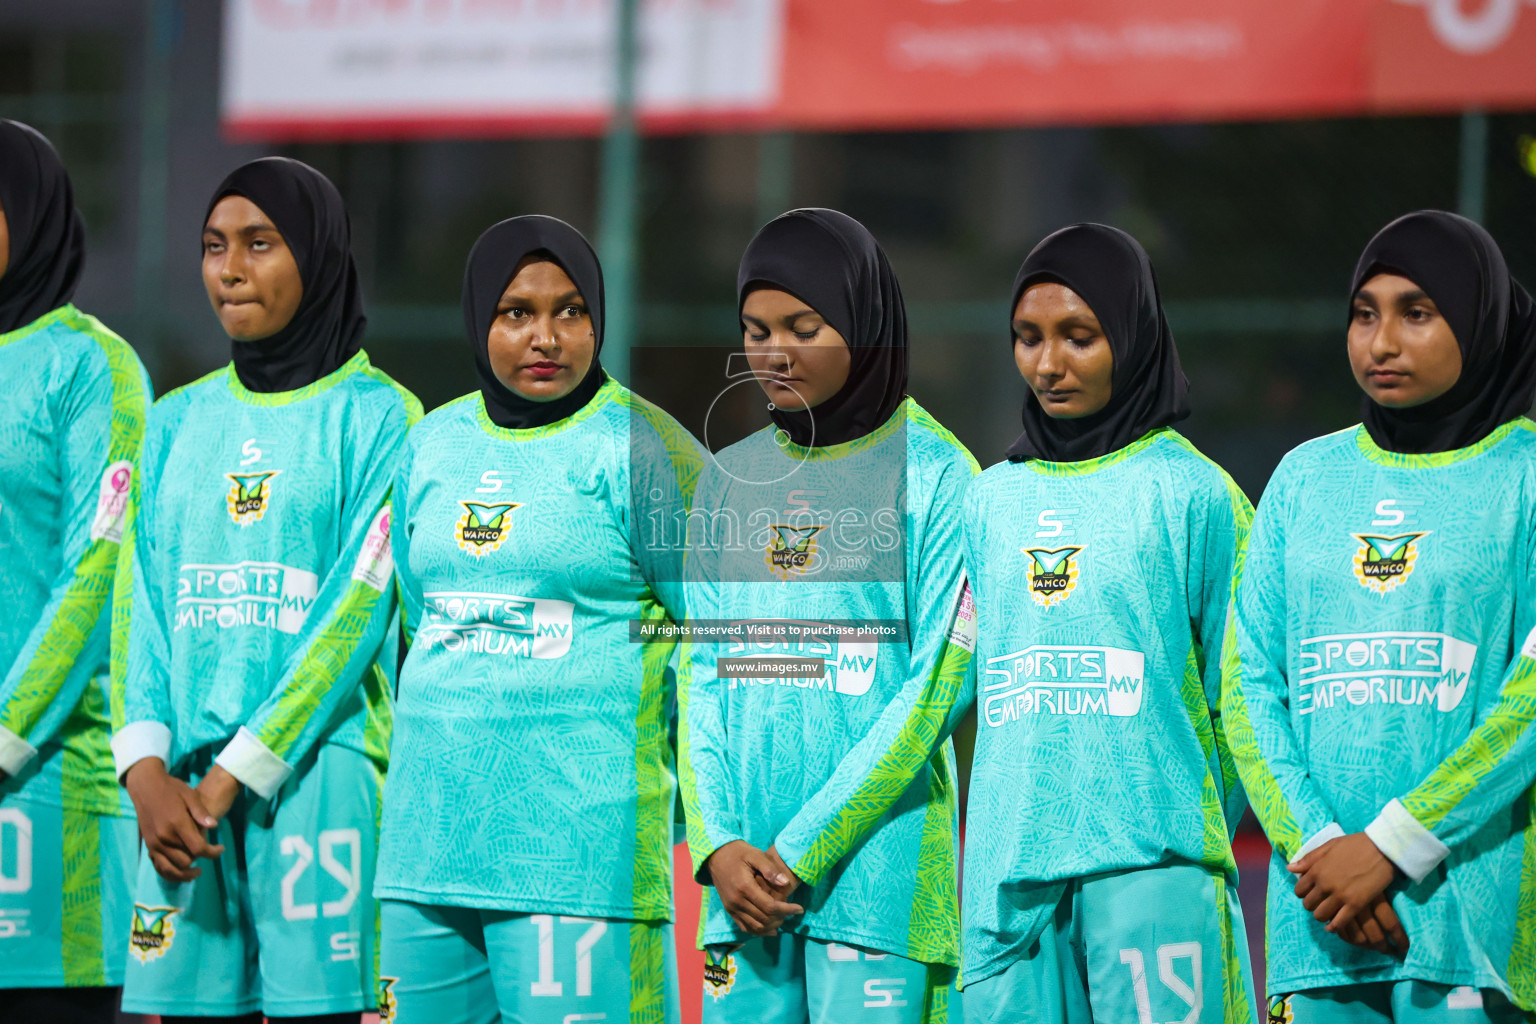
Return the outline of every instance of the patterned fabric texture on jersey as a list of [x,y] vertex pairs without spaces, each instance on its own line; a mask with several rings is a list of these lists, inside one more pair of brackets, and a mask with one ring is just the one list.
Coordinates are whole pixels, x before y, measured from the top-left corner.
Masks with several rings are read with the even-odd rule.
[[[705,471],[690,520],[689,611],[693,621],[812,630],[763,640],[749,631],[714,642],[692,639],[681,658],[679,751],[690,851],[702,879],[712,852],[735,839],[777,851],[808,887],[793,897],[807,912],[786,926],[795,933],[950,966],[958,962],[956,772],[948,734],[962,713],[971,676],[972,612],[961,565],[958,513],[976,465],[964,446],[909,398],[883,426],[851,442],[804,449],[769,427],[718,453]],[[707,888],[702,943],[742,941],[712,886]],[[895,631],[849,635],[815,632],[830,624]]]
[[[1536,1008],[1536,844],[1532,780],[1536,772],[1536,605],[1536,538],[1530,527],[1536,502],[1536,425],[1522,417],[1467,448],[1423,456],[1385,452],[1359,427],[1307,442],[1286,456],[1270,481],[1258,512],[1236,599],[1225,674],[1224,716],[1253,806],[1273,843],[1267,915],[1269,988],[1275,992],[1402,980],[1499,990],[1527,1009]],[[1292,893],[1294,878],[1284,865],[1335,835],[1365,831],[1408,877],[1387,891],[1412,943],[1405,960],[1357,948],[1326,932]]]
[[377,895],[410,903],[650,921],[671,919],[673,765],[668,736],[671,695],[666,668],[675,640],[644,641],[639,630],[683,618],[680,567],[685,510],[701,465],[697,444],[672,418],[609,379],[586,406],[565,419],[540,427],[511,430],[491,423],[479,392],[454,401],[427,416],[411,435],[395,489],[398,569],[410,651],[401,669],[393,757],[387,786]]
[[1229,839],[1245,805],[1219,716],[1220,659],[1233,567],[1251,516],[1249,503],[1228,476],[1175,431],[1164,428],[1101,458],[1072,463],[1008,462],[987,469],[969,489],[964,517],[966,559],[977,607],[977,739],[967,818],[963,984],[969,986],[1020,960],[1060,901],[1068,879],[1183,861],[1237,878]]

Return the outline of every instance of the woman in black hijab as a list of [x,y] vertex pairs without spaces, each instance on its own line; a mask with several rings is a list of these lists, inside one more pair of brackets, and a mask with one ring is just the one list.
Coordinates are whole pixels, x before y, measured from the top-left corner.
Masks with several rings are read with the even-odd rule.
[[[1390,357],[1370,351],[1364,331],[1351,331],[1351,363],[1363,391],[1362,420],[1374,442],[1386,451],[1414,454],[1442,452],[1472,446],[1503,424],[1529,413],[1536,394],[1536,306],[1522,285],[1511,278],[1499,246],[1480,225],[1448,212],[1422,211],[1395,220],[1372,239],[1358,261],[1353,280],[1352,324],[1380,301],[1368,286],[1379,277],[1411,281],[1434,305],[1450,338],[1438,331],[1438,351],[1422,344],[1424,367],[1418,372],[1383,369]],[[1399,297],[1407,293],[1398,282]]]
[[1232,480],[1169,425],[1188,414],[1185,382],[1149,259],[1134,237],[1105,225],[1079,223],[1048,236],[1028,255],[1014,283],[1011,321],[1014,361],[1028,385],[1022,437],[970,487],[965,506],[965,555],[979,615],[978,662],[989,667],[978,701],[979,726],[967,815],[963,945],[966,1021],[1013,1021],[1021,1011],[1041,1020],[1176,1020],[1191,1014],[1226,1020],[1253,1019],[1253,992],[1230,838],[1244,807],[1219,716],[1222,653],[1233,569],[1252,511]]
[[342,199],[323,174],[297,161],[268,157],[239,167],[215,189],[202,230],[202,274],[208,297],[233,347],[231,364],[165,397],[150,412],[132,539],[132,570],[119,578],[116,631],[123,667],[115,679],[113,757],[136,808],[147,855],[140,860],[133,950],[126,983],[124,1006],[176,1024],[192,1015],[354,1023],[376,1000],[372,879],[380,781],[388,749],[389,695],[375,669],[395,606],[390,567],[390,488],[406,431],[422,412],[415,398],[371,364],[360,346],[365,323]]
[[[863,225],[834,210],[808,209],[786,213],[763,228],[746,249],[737,279],[746,360],[768,401],[773,424],[716,454],[702,476],[696,504],[714,518],[692,520],[688,596],[690,617],[782,630],[696,644],[680,669],[679,747],[691,852],[698,877],[709,885],[703,938],[714,966],[706,973],[706,1023],[851,1018],[863,1014],[871,984],[900,991],[907,1021],[944,1020],[958,956],[953,755],[948,739],[969,679],[968,612],[958,540],[960,498],[977,467],[966,449],[907,395],[908,340],[901,291],[884,253]],[[765,678],[740,663],[810,655],[810,671]],[[894,632],[851,635],[825,632],[827,623],[886,623]],[[785,634],[784,621],[816,628],[806,634]]]
[[1474,1021],[1516,1020],[1536,1007],[1535,938],[1523,913],[1533,886],[1536,671],[1536,588],[1531,527],[1536,508],[1536,425],[1525,417],[1536,391],[1536,309],[1484,228],[1454,214],[1424,210],[1392,221],[1367,244],[1352,278],[1347,348],[1352,370],[1365,395],[1362,425],[1310,441],[1287,455],[1271,479],[1258,511],[1233,614],[1240,657],[1227,677],[1225,712],[1242,776],[1274,848],[1266,920],[1271,1016],[1366,1015],[1404,1022],[1446,1012]]
[[[1023,403],[1024,431],[1006,453],[1012,461],[1039,459],[1056,462],[1080,462],[1116,451],[1154,431],[1188,417],[1187,383],[1160,301],[1155,275],[1146,253],[1131,235],[1101,224],[1081,224],[1053,233],[1031,252],[1016,276],[1011,297],[1016,308],[1033,284],[1054,285],[1078,296],[1076,314],[1098,319],[1106,345],[1097,350],[1081,345],[1066,346],[1067,372],[1058,379],[1049,372],[1027,371],[1024,357],[1035,345],[1014,348],[1021,372],[1042,400]],[[1108,380],[1085,379],[1092,370],[1076,371],[1070,357],[1080,350],[1092,352],[1100,362],[1108,360]],[[1086,384],[1076,394],[1062,382]]]
[[427,415],[412,433],[395,487],[398,572],[410,647],[400,670],[394,751],[385,797],[377,892],[384,899],[382,969],[398,1019],[463,1024],[488,1020],[630,1019],[637,1004],[648,1020],[677,1024],[678,999],[671,926],[672,758],[668,739],[670,622],[684,622],[681,586],[682,533],[701,458],[696,444],[675,420],[604,373],[599,362],[604,330],[603,281],[597,257],[579,231],[552,217],[524,215],[489,227],[469,254],[463,284],[464,325],[480,381],[480,389]]
[[[350,249],[350,224],[339,193],[325,176],[299,161],[278,157],[254,160],[232,171],[216,189],[204,222],[210,224],[227,198],[245,199],[267,217],[291,252],[301,285],[297,308],[280,324],[282,308],[279,302],[261,303],[260,315],[241,315],[251,311],[229,309],[210,282],[209,297],[231,337],[234,372],[250,391],[267,393],[297,390],[339,369],[360,350],[366,323],[358,277]],[[229,239],[214,245],[231,245]]]
[[48,140],[28,126],[0,118],[0,377],[6,393],[0,408],[0,593],[5,594],[5,614],[0,619],[0,810],[18,844],[7,858],[12,882],[27,874],[27,884],[0,892],[0,917],[25,923],[31,935],[10,940],[0,963],[0,997],[15,1020],[111,1022],[127,956],[121,934],[99,923],[128,920],[137,834],[103,763],[77,752],[103,750],[111,734],[105,717],[109,595],[117,563],[128,491],[137,464],[150,392],[143,366],[127,343],[70,302],[84,264],[84,230],[65,168]]
[[0,118],[0,193],[0,209],[4,213],[7,242],[4,259],[0,261],[0,334],[10,333],[69,303],[77,286],[85,263],[85,235],[83,221],[74,204],[71,181],[51,143],[28,125]]

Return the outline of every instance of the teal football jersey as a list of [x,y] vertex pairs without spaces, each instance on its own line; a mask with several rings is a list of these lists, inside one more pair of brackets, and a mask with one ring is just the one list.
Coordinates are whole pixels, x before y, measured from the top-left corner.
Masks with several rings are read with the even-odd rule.
[[410,650],[401,668],[392,761],[386,789],[376,896],[413,902],[548,914],[655,921],[671,918],[671,832],[675,782],[668,729],[672,698],[666,669],[676,643],[662,635],[646,643],[641,628],[684,619],[681,586],[684,516],[701,465],[698,444],[671,418],[610,378],[582,410],[553,424],[530,429],[504,429],[491,422],[478,391],[427,415],[411,434],[396,487],[397,565]]
[[[1532,783],[1536,772],[1536,543],[1536,424],[1519,418],[1471,447],[1441,454],[1407,455],[1383,451],[1360,426],[1310,441],[1285,456],[1262,498],[1238,588],[1224,671],[1224,712],[1242,776],[1276,852],[1270,867],[1267,983],[1274,992],[1405,979],[1499,989],[1526,1009],[1536,1008],[1536,835]],[[1285,865],[1333,836],[1365,831],[1406,876],[1391,900],[1412,943],[1405,960],[1356,948],[1325,932],[1296,897]]]
[[[885,425],[858,440],[820,448],[801,448],[770,427],[717,454],[701,481],[690,522],[688,602],[692,622],[740,629],[714,643],[692,635],[680,660],[679,748],[689,844],[696,872],[707,881],[706,860],[715,850],[735,839],[773,848],[807,885],[795,898],[807,912],[785,925],[794,932],[932,963],[958,964],[956,772],[948,735],[963,709],[974,637],[961,560],[958,518],[964,491],[978,467],[963,446],[910,397]],[[712,886],[707,889],[702,944],[742,941]],[[747,626],[803,629],[762,638]],[[843,639],[825,627],[865,628]]]
[[996,974],[1022,957],[1054,911],[1068,879],[1182,861],[1237,876],[1229,839],[1245,804],[1218,715],[1222,645],[1234,563],[1252,517],[1249,503],[1229,477],[1176,432],[1164,428],[1104,457],[1075,463],[1005,462],[987,469],[969,490],[965,509],[965,556],[977,609],[977,739],[967,815],[962,981],[967,985]]
[[161,398],[150,411],[140,475],[136,485],[114,603],[112,674],[113,750],[119,775],[144,756],[160,756],[173,770],[195,752],[217,745],[217,762],[261,797],[270,797],[318,741],[335,742],[384,762],[391,713],[389,695],[376,667],[388,623],[394,607],[388,497],[406,430],[421,415],[418,401],[358,353],[339,369],[306,387],[281,393],[251,393],[228,366]]
[[[0,336],[0,379],[6,382],[7,398],[0,410],[0,587],[5,593],[5,614],[0,617],[0,770],[17,777],[30,766],[42,774],[26,790],[28,798],[91,813],[120,814],[124,806],[108,751],[107,687],[103,684],[107,666],[111,592],[151,390],[145,371],[129,345],[93,318],[68,304],[15,331]],[[40,766],[31,762],[41,748],[46,754]]]

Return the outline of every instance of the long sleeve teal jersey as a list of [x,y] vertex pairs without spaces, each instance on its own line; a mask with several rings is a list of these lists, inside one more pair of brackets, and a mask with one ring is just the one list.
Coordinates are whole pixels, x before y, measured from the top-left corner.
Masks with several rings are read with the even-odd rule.
[[119,776],[141,757],[160,756],[173,771],[193,752],[217,746],[217,762],[261,797],[273,795],[317,741],[335,742],[384,762],[391,705],[376,659],[395,655],[393,643],[380,652],[395,600],[391,577],[389,493],[407,429],[421,415],[419,402],[359,353],[340,368],[304,388],[278,393],[251,393],[228,366],[161,398],[151,410],[114,599],[112,677],[113,751]]
[[[865,437],[836,446],[802,449],[768,427],[719,453],[702,478],[690,522],[689,614],[694,623],[839,624],[897,630],[890,642],[871,632],[849,641],[829,635],[759,640],[746,633],[714,644],[691,637],[680,659],[679,751],[689,844],[696,873],[707,880],[707,858],[723,845],[739,839],[766,850],[770,845],[810,888],[795,897],[807,911],[788,925],[793,931],[934,963],[958,964],[956,772],[948,735],[960,713],[971,672],[970,603],[965,594],[958,519],[963,493],[978,467],[960,443],[909,397],[887,423]],[[705,944],[743,940],[710,886],[700,938]],[[818,667],[775,679],[737,675],[729,665],[787,659],[811,659]]]
[[[1282,460],[1261,501],[1237,591],[1224,671],[1224,715],[1246,788],[1276,851],[1270,868],[1267,971],[1271,992],[1403,979],[1500,989],[1527,1009],[1536,1008],[1536,835],[1532,783],[1536,770],[1536,512],[1536,423],[1523,419],[1504,425],[1475,446],[1443,454],[1407,455],[1382,451],[1358,426],[1308,442]],[[1358,949],[1325,932],[1292,893],[1294,879],[1284,865],[1331,838],[1364,830],[1408,878],[1391,900],[1412,943],[1405,960]]]
[[400,673],[393,758],[386,786],[376,896],[420,903],[637,920],[670,920],[673,764],[669,740],[671,639],[641,642],[642,628],[682,620],[682,519],[702,461],[696,441],[671,418],[610,378],[582,410],[553,424],[530,429],[504,429],[491,422],[478,391],[436,410],[411,433],[396,485],[397,569],[410,648]]
[[1078,463],[1008,462],[991,467],[970,487],[964,513],[965,555],[977,610],[977,738],[967,813],[962,981],[967,985],[996,974],[1023,956],[1058,902],[1067,879],[1176,861],[1197,863],[1236,877],[1229,838],[1245,805],[1219,716],[1221,654],[1234,565],[1251,520],[1251,507],[1231,479],[1176,431],[1162,428],[1111,454]]
[[131,482],[138,461],[151,389],[143,368],[130,346],[96,320],[68,304],[15,331],[0,336],[0,379],[6,382],[7,398],[0,406],[0,585],[7,599],[0,632],[0,771],[20,775],[40,748],[62,748],[63,758],[47,758],[40,771],[62,775],[61,784],[36,787],[28,792],[59,795],[70,809],[117,815],[122,805],[108,749],[107,690],[94,679],[105,674],[108,659],[109,605]]

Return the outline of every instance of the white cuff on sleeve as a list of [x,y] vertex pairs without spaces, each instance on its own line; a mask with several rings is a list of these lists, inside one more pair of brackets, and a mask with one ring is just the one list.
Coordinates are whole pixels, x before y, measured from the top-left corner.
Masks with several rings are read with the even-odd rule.
[[1343,837],[1346,833],[1337,822],[1330,822],[1316,833],[1304,842],[1290,862],[1294,864],[1319,847],[1334,839]]
[[1449,853],[1449,848],[1413,817],[1399,801],[1394,799],[1385,806],[1374,821],[1365,828],[1365,833],[1385,856],[1415,882],[1420,881],[1436,868]]
[[263,798],[272,797],[292,773],[293,769],[269,749],[247,727],[243,726],[217,756],[215,762],[248,788]]
[[169,769],[172,738],[169,726],[149,719],[128,724],[114,734],[110,743],[113,755],[117,778],[122,781],[131,767],[139,761],[149,757],[159,757]]
[[24,767],[38,752],[20,736],[0,725],[0,770],[11,776],[19,774]]

